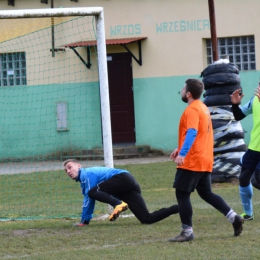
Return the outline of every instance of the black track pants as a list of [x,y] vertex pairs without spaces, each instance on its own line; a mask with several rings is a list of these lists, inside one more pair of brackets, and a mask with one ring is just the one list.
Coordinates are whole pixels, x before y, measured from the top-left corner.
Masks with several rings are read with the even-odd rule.
[[102,202],[107,203],[115,207],[115,206],[119,204],[118,199],[122,200],[128,204],[129,208],[141,223],[146,224],[151,224],[159,221],[173,214],[178,213],[178,205],[174,205],[170,207],[161,209],[152,213],[149,213],[145,202],[141,194],[141,190],[139,185],[135,179],[131,174],[127,173],[122,173],[114,176],[110,179],[101,183],[97,186],[91,189],[88,194],[91,198]]
[[[190,200],[190,192],[180,191],[182,190],[176,190],[176,197],[178,202],[179,208],[179,212],[182,224],[185,224],[189,226],[192,226],[192,214],[193,216],[192,206]],[[227,215],[230,210],[231,209],[223,199],[223,198],[209,190],[197,190],[198,193],[201,198],[220,212],[225,216]]]

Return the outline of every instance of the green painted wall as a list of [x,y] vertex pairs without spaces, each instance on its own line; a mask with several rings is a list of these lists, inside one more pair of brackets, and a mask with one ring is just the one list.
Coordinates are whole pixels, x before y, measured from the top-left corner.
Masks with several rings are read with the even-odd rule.
[[[241,81],[241,85],[243,88],[244,98],[243,96],[242,105],[243,105],[247,103],[253,95],[254,91],[257,87],[259,83],[260,76],[260,72],[258,71],[242,71],[244,72],[240,72]],[[245,132],[245,143],[248,145],[250,138],[250,133],[252,129],[253,125],[252,119],[252,115],[249,115],[249,116],[242,120],[241,123]]]
[[[134,79],[134,93],[135,107],[136,129],[136,145],[142,145],[146,144],[151,146],[151,148],[164,150],[166,152],[170,152],[177,147],[178,129],[179,118],[187,105],[181,101],[179,92],[183,86],[186,79],[191,78],[199,78],[199,75],[188,75],[184,76],[164,77],[156,78]],[[257,87],[259,79],[259,71],[249,71],[247,72],[240,72],[241,84],[245,95],[242,104],[245,104],[252,96],[255,88]],[[245,142],[248,144],[252,127],[252,117],[248,115],[241,123],[245,131]]]
[[[45,158],[54,156],[57,157],[62,153],[76,152],[77,150],[88,149],[95,147],[102,147],[101,125],[100,118],[100,106],[99,87],[97,83],[77,83],[73,84],[46,85],[32,86],[4,87],[0,88],[0,105],[1,109],[0,126],[0,159],[8,158],[13,159],[34,157]],[[69,131],[57,131],[56,122],[56,102],[61,101],[67,102],[68,108],[68,121]]]
[[136,145],[142,145],[147,144],[151,146],[151,148],[160,149],[167,151],[171,150],[176,147],[178,135],[178,128],[179,118],[186,105],[181,101],[179,92],[182,88],[185,81],[190,76],[181,76],[179,77],[149,78],[150,79],[134,79],[134,97],[135,107],[136,129]]
[[[100,114],[100,104],[99,87],[96,83],[85,83],[54,85],[7,87],[0,88],[0,103],[1,109],[0,126],[0,160],[7,159],[23,159],[32,157],[42,159],[58,157],[62,154],[80,153],[83,149],[88,149],[102,147],[102,138]],[[179,92],[187,78],[199,78],[199,74],[182,76],[139,79],[134,79],[134,97],[136,132],[136,145],[148,145],[152,148],[170,152],[177,146],[179,118],[187,105],[181,101]],[[245,96],[242,103],[243,105],[249,100],[258,84],[259,76],[259,71],[240,72],[241,82]],[[57,131],[56,122],[56,104],[59,100],[68,103],[68,131]],[[248,116],[241,123],[245,131],[245,142],[248,144],[252,127],[252,117]]]

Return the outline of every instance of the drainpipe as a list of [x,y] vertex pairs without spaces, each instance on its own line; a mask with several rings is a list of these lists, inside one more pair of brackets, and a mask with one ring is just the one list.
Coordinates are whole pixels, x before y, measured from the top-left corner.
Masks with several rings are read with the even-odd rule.
[[217,61],[219,59],[218,52],[217,36],[216,31],[216,24],[215,15],[214,0],[208,0],[209,9],[210,25],[211,35],[212,45],[213,57],[213,61]]
[[[54,17],[51,17],[51,23],[52,37],[52,57],[55,57],[55,48],[54,33]],[[54,8],[54,0],[51,0],[51,8]]]

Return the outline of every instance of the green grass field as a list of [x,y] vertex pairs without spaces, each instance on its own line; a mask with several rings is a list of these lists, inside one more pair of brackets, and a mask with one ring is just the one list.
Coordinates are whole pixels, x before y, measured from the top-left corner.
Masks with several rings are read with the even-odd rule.
[[[26,214],[35,215],[36,209],[40,208],[39,218],[58,214],[71,217],[56,219],[52,218],[28,220],[4,221],[0,222],[0,259],[35,259],[39,260],[88,259],[106,260],[113,259],[134,260],[145,259],[149,260],[174,259],[237,259],[260,259],[260,253],[259,245],[260,239],[260,208],[259,204],[260,194],[259,190],[254,190],[255,221],[245,222],[243,231],[240,237],[233,237],[233,227],[224,216],[200,199],[195,191],[191,198],[193,206],[193,225],[195,238],[192,242],[180,243],[169,243],[168,239],[179,234],[181,230],[181,223],[178,215],[174,215],[158,223],[151,225],[141,225],[135,217],[120,218],[113,222],[106,220],[93,220],[88,227],[74,227],[73,224],[79,221],[82,197],[80,193],[79,184],[72,181],[63,180],[64,172],[52,172],[50,177],[47,172],[42,175],[41,184],[42,188],[37,188],[37,194],[32,194],[27,181],[32,180],[32,175],[28,174],[17,176],[1,176],[0,188],[1,192],[1,208],[9,206],[9,218],[13,215],[21,216],[22,207],[13,214],[11,211],[25,203],[19,199],[19,194],[25,193],[28,198],[34,196],[36,200],[35,204],[28,208]],[[130,171],[140,183],[144,197],[150,211],[176,203],[174,191],[171,187],[174,178],[175,168],[172,162],[163,163],[143,164],[119,166]],[[222,196],[234,210],[241,214],[242,209],[239,197],[237,184],[219,184],[214,186],[214,192]],[[52,179],[60,177],[61,191],[54,192],[49,191],[48,184]],[[107,213],[107,205],[98,203],[94,216],[99,216]],[[19,177],[21,188],[6,186],[7,179]],[[57,212],[49,214],[42,205],[54,204],[58,206]],[[12,197],[5,189],[19,190]],[[8,195],[8,201],[4,201],[3,195]],[[1,219],[7,217],[5,212]],[[66,194],[59,195],[62,190]],[[64,211],[60,214],[60,207]],[[130,214],[129,210],[123,214]]]

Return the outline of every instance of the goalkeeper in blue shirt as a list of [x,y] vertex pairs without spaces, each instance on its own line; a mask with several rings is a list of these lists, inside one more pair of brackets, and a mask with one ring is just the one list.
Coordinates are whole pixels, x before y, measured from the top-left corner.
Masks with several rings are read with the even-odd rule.
[[117,219],[121,213],[129,208],[132,212],[142,224],[152,224],[170,216],[170,215],[178,213],[178,205],[173,205],[170,207],[161,209],[152,213],[149,213],[145,202],[141,194],[141,190],[139,185],[133,176],[126,170],[103,167],[98,167],[82,168],[80,163],[74,159],[69,159],[63,162],[63,164],[65,170],[69,177],[77,182],[80,182],[81,187],[84,198],[82,208],[81,222],[76,225],[81,226],[88,225],[92,217],[94,210],[96,200],[105,203],[110,204],[114,209],[112,213],[109,217],[110,222]]

